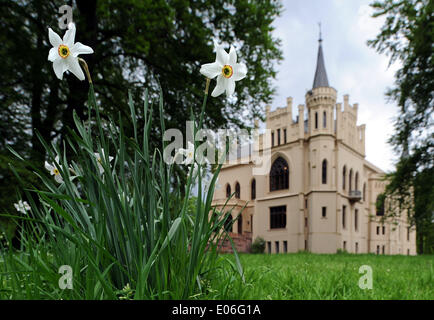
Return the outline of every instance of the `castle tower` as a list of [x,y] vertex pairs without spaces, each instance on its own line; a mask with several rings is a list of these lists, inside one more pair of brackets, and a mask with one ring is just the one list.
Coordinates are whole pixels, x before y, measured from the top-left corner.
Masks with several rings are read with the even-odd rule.
[[320,33],[316,70],[312,89],[307,92],[305,97],[308,110],[309,128],[309,135],[312,136],[320,134],[334,134],[334,119],[333,112],[336,101],[336,90],[329,85],[328,79],[326,71],[322,46],[322,39]]

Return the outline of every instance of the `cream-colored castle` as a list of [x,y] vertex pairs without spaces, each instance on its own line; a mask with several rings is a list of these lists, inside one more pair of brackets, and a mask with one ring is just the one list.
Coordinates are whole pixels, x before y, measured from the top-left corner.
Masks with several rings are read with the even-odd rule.
[[230,231],[241,251],[247,251],[247,246],[242,246],[243,241],[262,237],[266,242],[265,252],[272,253],[296,252],[302,250],[318,253],[335,253],[340,249],[352,253],[398,254],[416,255],[415,230],[408,227],[406,212],[402,212],[399,218],[382,220],[384,211],[376,205],[377,198],[385,189],[384,172],[365,159],[365,125],[357,125],[358,104],[349,104],[349,95],[344,95],[343,103],[337,103],[337,91],[329,86],[320,39],[315,77],[312,89],[305,94],[305,105],[298,105],[298,114],[295,121],[292,112],[292,98],[287,98],[287,106],[273,111],[266,107],[266,128],[271,131],[271,136],[262,135],[258,154],[263,154],[267,144],[263,140],[268,137],[271,150],[271,161],[266,174],[254,175],[254,165],[252,161],[242,161],[224,165],[219,176],[220,188],[216,190],[213,204],[220,209],[230,195],[234,194],[225,207],[225,212],[230,212],[234,221]]

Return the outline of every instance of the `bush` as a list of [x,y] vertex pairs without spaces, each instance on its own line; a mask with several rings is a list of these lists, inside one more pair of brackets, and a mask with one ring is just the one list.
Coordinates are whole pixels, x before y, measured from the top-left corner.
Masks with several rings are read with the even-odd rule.
[[256,238],[252,245],[251,252],[252,253],[256,254],[259,253],[264,253],[265,247],[265,240],[261,237],[256,237]]

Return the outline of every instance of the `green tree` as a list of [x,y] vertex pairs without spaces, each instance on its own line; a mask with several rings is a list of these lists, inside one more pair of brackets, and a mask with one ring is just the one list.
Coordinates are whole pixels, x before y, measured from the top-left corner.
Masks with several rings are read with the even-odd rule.
[[[276,75],[275,64],[282,59],[279,41],[272,36],[272,23],[281,11],[280,1],[274,0],[259,1],[237,0],[200,0],[196,1],[174,0],[113,0],[109,1],[77,0],[67,2],[73,9],[73,19],[77,27],[76,40],[92,47],[96,53],[84,56],[89,65],[103,117],[121,117],[124,122],[137,121],[139,128],[143,127],[143,116],[138,110],[138,119],[129,119],[127,92],[131,89],[135,100],[143,101],[144,88],[149,88],[151,97],[157,97],[159,84],[163,89],[166,126],[183,129],[192,112],[199,115],[205,80],[199,72],[201,64],[214,61],[213,39],[217,39],[229,49],[229,44],[239,45],[238,58],[248,66],[248,75],[236,88],[236,94],[232,100],[222,96],[208,101],[204,126],[211,128],[228,126],[237,127],[250,126],[254,117],[263,117],[262,105],[269,101],[274,92],[270,80]],[[37,132],[48,142],[62,142],[69,127],[73,127],[73,110],[83,119],[87,117],[87,82],[77,80],[72,74],[65,74],[63,82],[57,79],[47,58],[51,46],[48,40],[48,26],[63,37],[64,30],[59,30],[58,19],[62,16],[57,12],[66,1],[54,0],[0,0],[0,58],[0,156],[0,161],[10,161],[7,145],[13,147],[29,160],[33,161],[41,166],[46,157],[46,151],[38,139]],[[8,170],[5,162],[0,164],[0,185],[16,185],[3,170]],[[153,143],[160,141],[160,132],[155,127],[151,133]],[[0,199],[11,199],[1,192]],[[183,172],[179,169],[178,174],[183,182]],[[153,116],[159,117],[156,111]]]
[[399,114],[395,121],[395,133],[389,141],[394,148],[399,157],[395,171],[388,176],[390,183],[386,189],[386,193],[398,200],[401,209],[409,209],[412,222],[416,225],[418,248],[418,253],[433,252],[434,196],[434,120],[433,116],[434,104],[434,2],[430,0],[406,0],[401,1],[385,0],[373,2],[372,6],[375,10],[373,17],[385,17],[385,23],[375,40],[371,40],[367,43],[379,52],[389,54],[391,63],[400,62],[402,67],[396,72],[395,86],[387,91],[387,96],[398,104]]

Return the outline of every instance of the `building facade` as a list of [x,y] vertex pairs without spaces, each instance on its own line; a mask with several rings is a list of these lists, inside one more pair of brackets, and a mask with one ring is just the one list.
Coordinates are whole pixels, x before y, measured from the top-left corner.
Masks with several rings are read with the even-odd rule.
[[254,162],[242,161],[223,165],[218,181],[221,187],[215,191],[213,205],[229,213],[234,221],[230,231],[240,251],[248,251],[245,240],[261,237],[266,241],[265,252],[272,253],[296,252],[302,250],[318,253],[335,253],[341,250],[353,253],[401,254],[416,255],[416,238],[414,228],[409,228],[406,212],[393,219],[384,219],[384,208],[376,205],[377,201],[381,204],[382,194],[385,188],[384,173],[365,159],[365,125],[357,125],[358,104],[350,104],[349,95],[344,95],[343,103],[337,102],[337,91],[329,86],[320,39],[313,88],[306,93],[304,105],[298,105],[298,114],[294,120],[292,112],[292,98],[287,98],[287,106],[272,111],[266,106],[266,127],[272,135],[260,137],[259,154],[263,153],[266,146],[264,139],[269,139],[271,158],[268,174],[254,175]]

